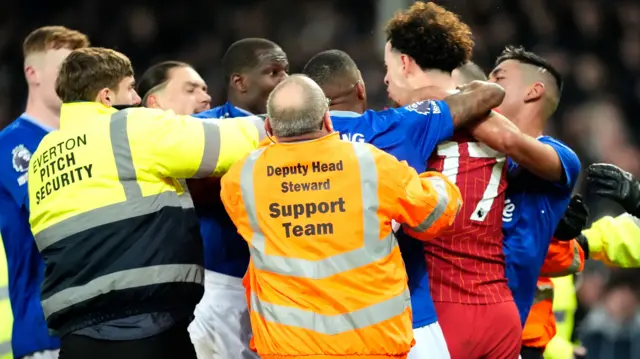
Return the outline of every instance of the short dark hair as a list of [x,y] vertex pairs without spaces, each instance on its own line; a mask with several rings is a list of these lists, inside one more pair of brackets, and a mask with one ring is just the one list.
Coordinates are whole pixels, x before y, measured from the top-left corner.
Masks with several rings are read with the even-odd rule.
[[542,68],[552,75],[556,83],[558,89],[559,95],[562,93],[563,84],[563,80],[558,70],[551,65],[547,60],[532,52],[526,51],[524,47],[509,45],[503,51],[496,61],[494,66],[497,66],[503,62],[509,60],[514,60],[526,64]]
[[143,99],[142,103],[143,107],[145,104],[146,96],[169,80],[169,71],[175,68],[193,67],[186,63],[178,61],[164,61],[152,66],[145,71],[137,82],[136,90],[139,95]]
[[304,67],[302,72],[321,86],[331,83],[337,80],[343,79],[347,77],[357,76],[358,67],[352,58],[344,51],[334,49],[321,52],[309,60]]
[[460,20],[457,15],[434,3],[417,1],[408,10],[397,13],[388,23],[386,27],[386,36],[393,49],[409,56],[424,70],[436,69],[449,73],[469,60],[471,56],[474,44],[470,27]]
[[280,48],[277,44],[269,40],[262,38],[247,38],[234,42],[227,50],[222,61],[227,80],[234,74],[246,72],[246,70],[255,68],[259,64],[259,59],[255,53],[259,51]]
[[116,91],[121,81],[127,77],[133,76],[134,72],[130,60],[123,54],[111,49],[94,47],[88,47],[73,50],[62,64],[55,85],[55,89],[57,94],[63,102],[94,101],[100,90],[108,88]]

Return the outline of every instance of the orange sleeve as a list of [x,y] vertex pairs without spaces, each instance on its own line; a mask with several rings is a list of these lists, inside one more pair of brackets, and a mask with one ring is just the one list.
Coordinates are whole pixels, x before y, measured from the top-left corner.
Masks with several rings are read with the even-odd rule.
[[570,241],[561,241],[554,239],[552,239],[551,243],[541,270],[540,276],[553,277],[558,277],[576,273],[582,271],[584,266],[585,256],[584,251],[575,239]]
[[381,151],[377,161],[380,183],[388,183],[382,191],[391,191],[380,195],[387,197],[395,198],[393,205],[395,209],[392,218],[403,225],[404,231],[415,238],[426,241],[434,238],[452,225],[463,201],[458,187],[445,176],[437,172],[426,172],[419,175],[414,169],[408,166],[406,162],[400,162],[394,157]]

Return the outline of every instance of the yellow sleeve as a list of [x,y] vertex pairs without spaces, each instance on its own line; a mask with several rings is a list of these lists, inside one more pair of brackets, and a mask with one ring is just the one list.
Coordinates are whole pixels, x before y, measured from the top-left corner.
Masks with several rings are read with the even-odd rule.
[[640,220],[632,215],[626,213],[615,218],[607,216],[597,221],[588,229],[581,232],[587,239],[589,247],[590,258],[601,261],[607,264],[622,267],[640,267]]
[[567,340],[557,335],[555,335],[547,345],[544,352],[544,359],[573,359],[574,355],[574,344]]
[[264,133],[264,127],[260,118],[254,116],[223,120],[213,119],[197,119],[190,116],[177,115],[170,111],[160,111],[148,109],[135,109],[128,115],[128,125],[129,141],[132,147],[139,146],[149,146],[152,150],[132,151],[136,153],[143,153],[151,158],[145,158],[144,162],[150,169],[161,177],[172,178],[201,178],[213,176],[220,176],[225,173],[231,165],[258,147]]

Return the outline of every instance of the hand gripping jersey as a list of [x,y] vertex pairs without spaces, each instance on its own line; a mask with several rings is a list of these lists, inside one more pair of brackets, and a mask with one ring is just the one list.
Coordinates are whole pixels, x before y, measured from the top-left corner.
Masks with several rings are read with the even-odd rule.
[[512,300],[505,275],[505,262],[502,244],[502,214],[507,183],[506,176],[505,156],[476,141],[465,131],[457,131],[451,140],[438,145],[437,150],[429,160],[428,167],[440,171],[459,187],[463,198],[464,205],[453,226],[436,240],[425,244],[426,257],[433,300],[437,302],[451,302],[467,304],[479,304],[498,303]]

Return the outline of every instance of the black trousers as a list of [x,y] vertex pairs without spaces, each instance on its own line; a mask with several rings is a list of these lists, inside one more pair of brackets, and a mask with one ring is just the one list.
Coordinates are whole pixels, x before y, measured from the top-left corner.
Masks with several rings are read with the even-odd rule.
[[196,354],[188,333],[186,325],[180,325],[152,337],[142,339],[126,341],[116,341],[98,340],[85,336],[69,334],[61,338],[61,346],[59,359],[178,359],[197,359]]
[[521,359],[543,359],[543,357],[544,349],[539,348],[529,347],[522,346],[521,351]]

